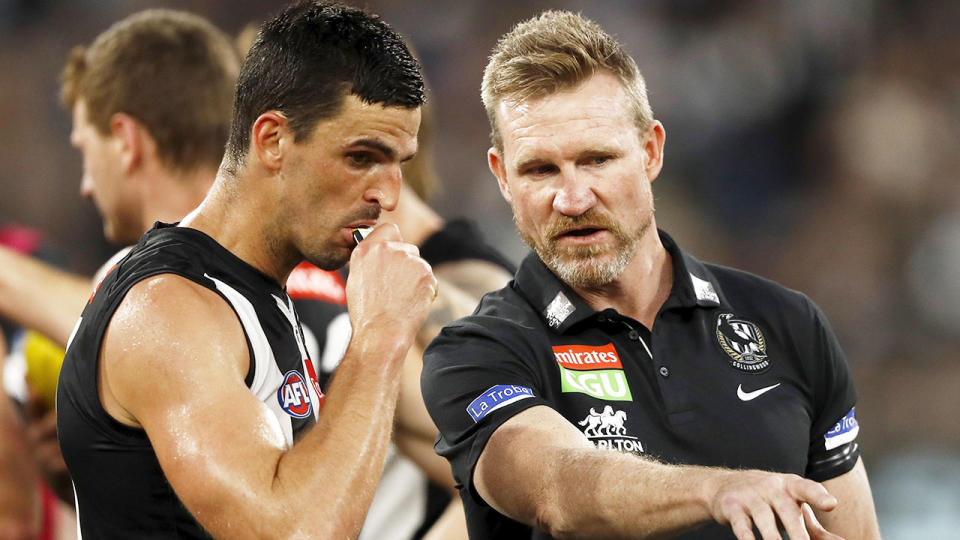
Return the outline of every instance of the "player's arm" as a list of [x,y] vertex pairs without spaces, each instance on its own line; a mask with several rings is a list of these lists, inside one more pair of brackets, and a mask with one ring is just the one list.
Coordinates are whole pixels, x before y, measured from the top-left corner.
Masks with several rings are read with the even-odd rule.
[[91,292],[89,278],[65,272],[33,258],[21,254],[9,248],[0,246],[0,313],[24,327],[39,331],[64,347],[76,322]]
[[478,493],[491,507],[512,518],[532,525],[560,537],[659,538],[697,527],[712,521],[730,525],[739,540],[753,540],[752,528],[755,524],[765,540],[779,538],[777,518],[793,540],[839,538],[825,531],[810,514],[804,515],[800,505],[805,502],[822,511],[830,511],[838,502],[821,485],[794,475],[688,466],[672,466],[634,455],[596,449],[578,430],[555,411],[545,406],[534,406],[519,413],[500,426],[491,436],[477,462],[473,478]]
[[[354,335],[325,401],[318,425],[291,447],[287,447],[275,417],[244,385],[249,355],[241,326],[231,308],[215,292],[176,276],[162,275],[134,285],[114,315],[106,334],[101,362],[101,400],[114,402],[111,414],[122,421],[145,428],[167,478],[182,501],[203,526],[216,537],[293,537],[341,538],[355,536],[360,528],[380,474],[389,438],[403,357],[424,317],[436,283],[430,271],[412,246],[378,240],[373,235],[354,250],[347,290]],[[379,240],[399,239],[395,231],[379,235]],[[379,269],[391,267],[389,279]]]
[[880,534],[870,486],[862,459],[858,459],[857,463],[852,470],[839,476],[823,482],[824,486],[838,499],[839,503],[834,511],[827,513],[818,512],[817,515],[822,524],[828,529],[847,538],[869,540],[880,538]]
[[[35,538],[39,532],[40,522],[40,500],[38,491],[39,481],[28,453],[25,433],[9,398],[0,390],[0,540],[15,540]],[[3,370],[6,348],[2,333],[0,333],[0,389],[3,387]]]

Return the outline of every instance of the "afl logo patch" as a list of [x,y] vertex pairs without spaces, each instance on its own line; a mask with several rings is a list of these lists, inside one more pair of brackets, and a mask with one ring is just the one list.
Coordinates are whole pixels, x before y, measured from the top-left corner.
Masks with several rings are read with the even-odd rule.
[[730,364],[737,369],[749,373],[761,373],[771,365],[767,355],[765,338],[759,327],[751,322],[734,318],[732,313],[723,313],[718,316],[716,327],[716,337],[721,348],[730,358]]
[[312,411],[311,402],[309,392],[302,375],[295,370],[287,372],[277,394],[278,401],[284,411],[295,418],[304,418],[310,415]]

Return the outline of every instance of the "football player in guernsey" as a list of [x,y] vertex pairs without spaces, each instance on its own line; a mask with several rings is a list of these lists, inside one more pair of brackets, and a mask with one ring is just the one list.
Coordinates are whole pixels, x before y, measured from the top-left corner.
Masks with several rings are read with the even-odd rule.
[[[402,241],[394,225],[380,225],[357,246],[351,230],[374,224],[380,212],[396,206],[401,182],[400,165],[414,155],[424,89],[418,68],[399,36],[375,15],[327,1],[292,5],[264,24],[240,71],[226,156],[203,203],[178,225],[158,223],[110,270],[91,297],[69,343],[58,390],[58,429],[64,457],[74,481],[80,529],[85,538],[355,537],[374,492],[389,439],[403,359],[437,292],[436,278],[413,246]],[[296,312],[284,286],[291,271],[305,259],[328,270],[351,262],[345,293],[353,335],[330,387],[321,389]]]
[[523,238],[533,250],[508,286],[485,297],[474,314],[446,327],[425,352],[422,386],[426,404],[441,433],[436,450],[451,461],[473,539],[574,537],[631,538],[779,539],[785,531],[791,539],[879,538],[872,496],[857,444],[856,395],[846,361],[822,313],[805,296],[758,277],[696,260],[656,226],[651,185],[663,167],[665,131],[652,114],[637,66],[621,45],[594,23],[572,13],[550,11],[518,25],[499,41],[486,68],[481,92],[493,133],[487,160]]
[[[136,13],[117,22],[90,43],[73,47],[62,76],[61,95],[64,106],[74,114],[71,141],[83,154],[83,177],[79,191],[97,205],[107,239],[122,246],[132,244],[157,220],[178,220],[198,205],[214,181],[229,129],[233,95],[240,59],[230,37],[199,16],[184,12],[154,9]],[[7,378],[9,392],[24,401],[23,428],[18,436],[29,443],[29,451],[47,483],[61,500],[44,505],[43,524],[52,530],[75,530],[74,495],[57,440],[54,400],[64,347],[97,279],[65,272],[29,253],[30,237],[22,233],[8,235],[11,246],[0,246],[0,314],[29,330],[16,342],[8,361],[9,373],[21,373]]]

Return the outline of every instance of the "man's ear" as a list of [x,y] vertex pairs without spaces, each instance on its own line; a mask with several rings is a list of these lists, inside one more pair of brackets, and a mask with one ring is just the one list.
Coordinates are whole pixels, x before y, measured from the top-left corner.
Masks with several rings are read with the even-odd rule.
[[291,142],[293,134],[289,129],[288,121],[284,115],[278,111],[269,111],[260,115],[255,121],[251,129],[250,146],[250,152],[267,168],[273,170],[279,169],[282,163],[284,147]]
[[508,204],[512,204],[512,194],[506,178],[505,165],[501,152],[494,147],[488,148],[488,165],[491,171],[496,178],[502,195]]
[[645,154],[645,171],[650,182],[653,182],[661,172],[663,165],[665,138],[665,131],[661,122],[654,119],[646,134],[643,143],[643,150]]
[[120,156],[122,170],[128,174],[138,167],[142,162],[147,145],[153,145],[153,139],[149,135],[145,127],[133,117],[125,113],[116,113],[111,116],[109,125],[111,134],[112,143],[116,145]]

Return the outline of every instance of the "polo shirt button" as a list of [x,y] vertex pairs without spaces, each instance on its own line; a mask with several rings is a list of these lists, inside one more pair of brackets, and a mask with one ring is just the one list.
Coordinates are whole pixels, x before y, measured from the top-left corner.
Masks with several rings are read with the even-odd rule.
[[665,378],[669,377],[670,373],[669,369],[665,366],[660,366],[659,371],[660,375]]
[[607,317],[606,316],[601,314],[597,316],[597,320],[600,322],[605,322],[607,321]]
[[630,330],[628,334],[628,338],[631,340],[636,341],[639,339],[639,332],[635,330]]

